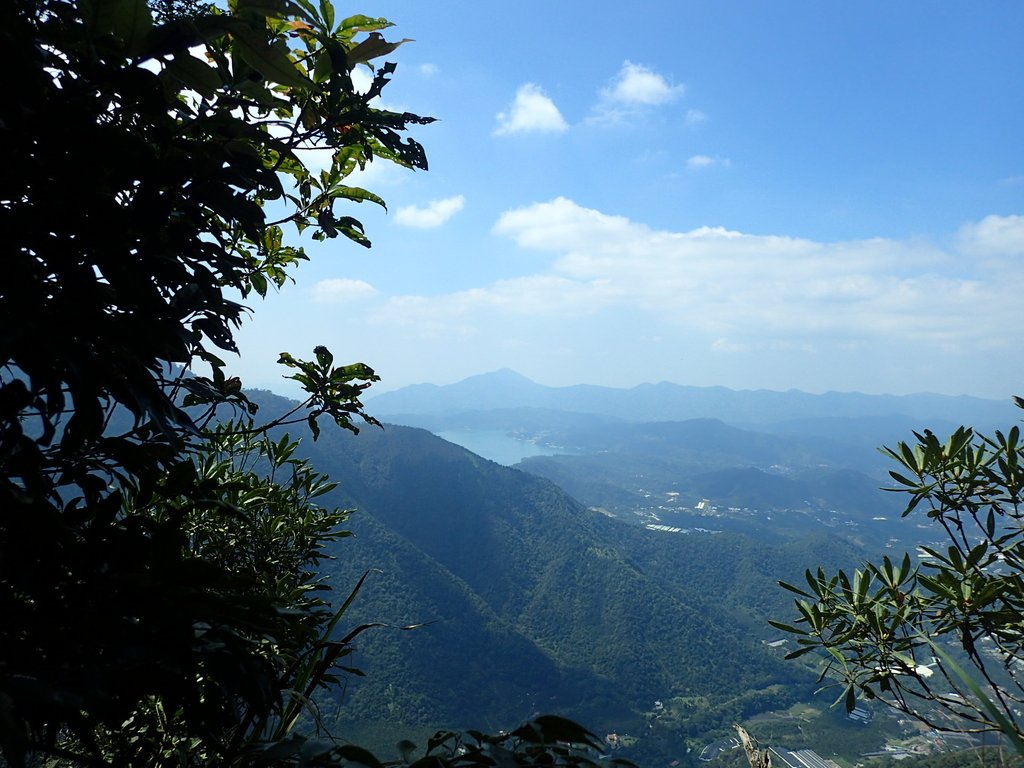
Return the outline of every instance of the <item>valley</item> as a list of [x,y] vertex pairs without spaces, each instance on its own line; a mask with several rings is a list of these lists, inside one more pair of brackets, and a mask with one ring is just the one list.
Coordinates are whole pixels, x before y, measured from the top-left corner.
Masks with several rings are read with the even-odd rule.
[[[375,739],[398,731],[416,733],[439,727],[506,730],[539,713],[556,712],[584,723],[597,734],[618,734],[615,752],[646,765],[701,764],[699,753],[715,739],[729,737],[733,722],[776,723],[770,713],[824,704],[815,694],[816,657],[784,662],[785,645],[766,621],[790,616],[793,602],[777,581],[800,582],[805,567],[848,568],[882,552],[912,550],[923,534],[921,519],[901,518],[902,498],[882,491],[884,460],[849,435],[876,431],[848,421],[844,439],[811,434],[775,434],[734,427],[715,417],[681,422],[619,422],[601,414],[503,409],[401,417],[455,437],[471,422],[486,430],[483,441],[508,467],[419,429],[392,424],[363,430],[358,437],[332,431],[305,446],[318,467],[341,484],[331,501],[356,509],[348,524],[354,535],[339,544],[324,572],[338,592],[370,573],[344,624],[376,622],[386,625],[359,638],[351,664],[365,674],[347,676],[342,692],[319,703],[326,727]],[[880,751],[894,734],[877,723],[856,733],[863,752]],[[838,753],[845,722],[838,731],[818,729],[820,739],[803,747]],[[276,397],[263,394],[264,408],[280,407]],[[904,421],[894,416],[891,442]],[[778,743],[802,747],[789,737]],[[371,745],[387,749],[386,738]]]

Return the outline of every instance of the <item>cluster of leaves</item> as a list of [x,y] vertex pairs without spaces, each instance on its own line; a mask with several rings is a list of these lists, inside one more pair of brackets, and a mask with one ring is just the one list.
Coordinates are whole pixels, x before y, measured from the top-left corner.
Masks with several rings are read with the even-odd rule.
[[[9,156],[0,182],[5,278],[0,283],[0,709],[0,750],[13,765],[35,752],[62,753],[80,762],[155,762],[159,751],[227,760],[246,739],[274,736],[266,718],[287,723],[280,691],[298,681],[303,659],[323,652],[324,607],[308,595],[318,548],[337,534],[338,514],[318,512],[312,500],[327,486],[288,459],[288,445],[258,441],[272,426],[326,416],[348,430],[362,416],[361,392],[378,377],[366,365],[336,366],[330,353],[319,347],[312,362],[286,357],[308,395],[297,409],[263,425],[218,354],[237,351],[233,335],[248,310],[242,302],[281,286],[306,253],[284,239],[284,226],[370,245],[358,221],[335,213],[338,202],[384,202],[347,178],[375,158],[426,169],[424,149],[404,132],[431,119],[371,107],[395,68],[371,63],[400,45],[383,40],[388,21],[359,15],[337,20],[330,2],[239,0],[224,11],[194,3],[163,3],[157,14],[142,0],[12,0],[0,6],[0,55],[11,86],[0,108],[0,138]],[[215,407],[227,405],[248,419],[226,430],[213,429]],[[352,69],[368,65],[374,78],[366,94],[352,87]],[[323,171],[304,159],[314,150],[327,154]],[[250,454],[260,456],[260,472],[239,468]],[[280,485],[271,474],[287,465],[294,474]],[[187,372],[197,362],[210,368],[208,377]],[[139,734],[169,734],[167,742]]]
[[858,696],[877,698],[941,730],[1002,731],[1022,749],[1024,730],[1018,713],[1024,703],[1024,623],[1024,446],[1017,426],[988,438],[961,427],[943,442],[930,432],[914,433],[918,443],[884,451],[901,466],[890,473],[899,491],[910,495],[905,515],[922,510],[941,531],[945,546],[921,546],[919,563],[906,554],[899,563],[887,557],[849,574],[806,571],[806,588],[782,585],[798,595],[796,626],[773,621],[776,627],[797,635],[800,647],[790,657],[822,651],[826,664],[822,676],[838,677],[843,689],[839,698],[852,710]]
[[300,756],[295,764],[302,766],[341,765],[362,768],[503,768],[596,768],[600,765],[610,765],[616,768],[635,768],[634,764],[622,759],[607,759],[601,756],[602,746],[598,737],[572,721],[553,715],[541,715],[527,722],[513,731],[492,735],[472,730],[464,732],[438,731],[428,741],[422,754],[415,743],[404,739],[396,745],[401,759],[391,762],[381,762],[372,752],[352,744],[340,744],[307,739],[296,735],[290,743],[273,745],[254,755],[255,762],[273,764],[286,752],[297,752]]
[[[465,733],[439,732],[429,740],[425,754],[414,760],[415,745],[407,741],[398,744],[403,756],[403,762],[411,768],[485,768],[500,767],[533,768],[539,766],[564,766],[568,768],[595,768],[603,746],[597,736],[572,721],[553,715],[541,715],[513,731],[492,736],[476,731],[469,731]],[[618,758],[602,759],[600,765],[609,764],[621,768],[636,768],[629,761]],[[378,763],[370,768],[382,768]]]
[[[120,724],[96,722],[86,735],[78,728],[54,740],[54,752],[80,762],[110,758],[129,764],[194,764],[245,760],[267,744],[284,743],[316,687],[335,682],[334,666],[351,652],[350,641],[365,628],[358,628],[341,640],[331,636],[361,585],[334,611],[321,596],[326,589],[319,566],[329,544],[350,534],[340,528],[349,512],[319,507],[317,501],[336,486],[294,453],[299,444],[285,436],[277,440],[251,430],[252,419],[211,426],[198,449],[169,470],[152,491],[144,493],[135,485],[122,488],[124,515],[136,525],[154,530],[169,525],[195,577],[181,583],[150,585],[154,611],[187,599],[196,610],[189,659],[165,658],[158,662],[178,671],[189,663],[195,683],[144,697]],[[182,646],[168,642],[167,653],[181,652]],[[137,673],[151,678],[156,670],[140,668]]]

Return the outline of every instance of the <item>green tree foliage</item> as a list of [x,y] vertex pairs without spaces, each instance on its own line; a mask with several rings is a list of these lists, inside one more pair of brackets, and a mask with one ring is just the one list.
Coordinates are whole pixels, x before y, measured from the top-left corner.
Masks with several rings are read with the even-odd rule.
[[916,444],[901,444],[885,451],[900,467],[889,474],[909,499],[904,515],[923,513],[936,528],[942,542],[922,545],[917,563],[908,554],[898,562],[885,557],[880,564],[869,563],[851,574],[806,571],[806,587],[783,586],[798,594],[796,625],[773,624],[797,635],[801,647],[790,656],[814,652],[824,653],[824,676],[839,678],[846,707],[852,709],[858,696],[876,698],[939,729],[970,732],[1002,731],[1021,749],[1024,732],[1020,713],[1024,702],[1024,623],[1024,506],[1024,451],[1017,426],[988,437],[960,427],[944,442],[928,431],[916,435]]
[[[149,596],[153,611],[188,600],[201,618],[192,625],[192,652],[198,660],[195,689],[178,699],[165,692],[144,697],[120,725],[97,723],[88,742],[79,732],[57,740],[54,745],[65,757],[111,757],[116,762],[142,765],[231,763],[272,747],[298,749],[303,741],[288,738],[314,688],[335,681],[334,667],[352,652],[349,642],[363,627],[338,640],[331,636],[348,603],[333,612],[320,595],[327,588],[319,569],[327,545],[349,534],[339,528],[349,513],[320,507],[316,501],[336,486],[293,454],[299,444],[286,436],[276,441],[252,427],[252,419],[211,426],[198,448],[160,480],[152,493],[143,494],[131,483],[122,487],[124,517],[139,525],[164,526],[172,523],[192,568],[207,579],[200,589],[194,582],[152,584]],[[201,606],[213,603],[234,609],[234,615],[214,624],[203,615]],[[105,636],[102,640],[116,647],[119,639]],[[236,666],[245,676],[233,677]]]
[[[207,432],[217,404],[234,406],[242,417],[255,412],[217,354],[236,351],[233,335],[247,311],[243,302],[281,286],[305,253],[286,241],[284,228],[370,245],[358,220],[336,210],[339,203],[384,202],[347,179],[374,158],[426,169],[424,149],[405,133],[430,119],[371,107],[394,71],[394,64],[371,65],[401,44],[384,40],[388,21],[359,15],[338,20],[330,3],[240,0],[221,12],[194,3],[166,4],[156,16],[143,0],[13,0],[0,7],[0,55],[10,88],[0,106],[0,133],[7,155],[0,191],[5,275],[0,284],[0,663],[0,749],[16,765],[30,752],[69,750],[78,761],[150,762],[158,743],[125,751],[132,732],[146,721],[168,731],[171,747],[223,760],[272,713],[280,720],[289,704],[280,693],[301,657],[314,650],[324,611],[307,593],[319,546],[336,534],[337,513],[320,514],[311,502],[321,482],[300,468],[283,486],[268,477],[288,445],[235,443],[223,431]],[[376,375],[365,365],[336,366],[329,351],[318,347],[312,362],[281,355],[309,397],[275,424],[326,416],[347,429],[363,414],[359,396]],[[366,94],[353,89],[352,70],[369,66],[374,78]],[[271,425],[235,424],[236,439],[254,439]],[[262,453],[262,473],[238,474],[251,452]],[[322,152],[324,171],[305,161],[307,152]],[[197,363],[208,367],[206,378],[183,372]]]

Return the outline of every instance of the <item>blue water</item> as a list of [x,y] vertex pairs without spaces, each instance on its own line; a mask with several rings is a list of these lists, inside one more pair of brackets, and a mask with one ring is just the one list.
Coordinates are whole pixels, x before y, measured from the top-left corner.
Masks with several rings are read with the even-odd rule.
[[483,457],[507,466],[512,466],[527,457],[542,455],[547,456],[568,453],[565,451],[539,445],[529,441],[513,437],[502,431],[478,430],[454,430],[435,433],[443,439],[461,446]]

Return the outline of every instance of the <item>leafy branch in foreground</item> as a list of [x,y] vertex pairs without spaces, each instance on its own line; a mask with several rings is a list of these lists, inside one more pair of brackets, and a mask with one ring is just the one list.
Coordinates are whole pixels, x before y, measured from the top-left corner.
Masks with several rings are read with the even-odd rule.
[[[280,713],[282,674],[307,651],[329,614],[312,596],[309,568],[341,519],[312,512],[312,480],[287,459],[272,471],[296,471],[284,484],[234,463],[255,454],[262,468],[272,467],[288,446],[262,441],[271,427],[325,417],[350,430],[364,414],[359,395],[377,377],[367,366],[336,366],[327,350],[315,349],[315,361],[285,360],[303,375],[306,400],[295,412],[263,424],[219,355],[238,351],[233,335],[250,310],[242,303],[282,286],[307,255],[289,236],[306,231],[316,241],[340,236],[369,246],[363,227],[340,206],[384,200],[353,183],[352,175],[376,159],[425,170],[424,149],[406,134],[432,119],[372,107],[396,67],[375,61],[401,45],[383,38],[390,21],[359,15],[337,18],[329,1],[239,0],[222,9],[191,2],[162,2],[157,14],[142,0],[13,0],[0,4],[0,58],[10,86],[0,104],[0,134],[7,160],[0,181],[0,224],[6,232],[0,298],[0,748],[9,764],[23,765],[32,754],[51,754],[82,764],[238,760],[236,733],[256,733],[267,714]],[[216,426],[218,405],[250,417],[227,432]],[[354,67],[369,68],[373,83],[365,94],[352,86]]]
[[513,731],[491,736],[477,731],[437,731],[428,741],[422,753],[414,742],[402,740],[396,746],[401,758],[396,761],[382,762],[372,752],[355,745],[311,740],[296,734],[289,742],[270,746],[253,756],[255,764],[277,764],[283,756],[301,755],[296,764],[312,765],[358,766],[362,768],[526,768],[545,766],[552,768],[596,768],[600,765],[610,765],[619,768],[636,768],[631,762],[618,758],[605,759],[600,742],[596,736],[572,721],[553,715],[541,715],[529,721]]
[[228,421],[206,431],[203,446],[173,467],[152,492],[144,493],[136,486],[124,488],[124,514],[140,525],[171,528],[178,535],[165,546],[179,546],[186,579],[161,585],[152,597],[158,610],[163,601],[191,600],[202,620],[193,625],[192,676],[141,701],[121,724],[97,724],[86,739],[79,731],[55,741],[64,756],[86,762],[89,753],[121,763],[155,765],[176,758],[193,764],[246,763],[258,745],[285,740],[308,701],[312,689],[335,682],[333,666],[319,664],[328,652],[336,659],[350,652],[351,637],[338,641],[330,637],[361,586],[336,610],[323,599],[327,587],[317,568],[331,544],[350,534],[340,528],[350,512],[319,507],[317,502],[336,486],[295,454],[298,443],[284,436],[277,440],[245,430],[246,425]]
[[944,543],[920,546],[918,563],[906,554],[898,563],[885,556],[880,564],[868,563],[851,574],[806,571],[806,586],[781,585],[798,595],[796,624],[772,622],[774,626],[797,636],[799,647],[789,658],[813,652],[825,654],[821,680],[834,677],[843,688],[838,700],[852,710],[858,696],[881,701],[940,730],[970,732],[998,731],[1007,735],[1019,749],[1024,748],[1021,713],[1024,702],[1024,510],[1024,451],[1017,426],[988,438],[962,426],[943,442],[929,431],[916,435],[916,444],[901,443],[884,452],[900,466],[889,473],[898,486],[892,490],[910,495],[904,515],[923,512],[938,528]]
[[411,742],[403,741],[398,746],[403,756],[403,763],[411,768],[501,768],[543,766],[563,766],[567,768],[595,768],[599,765],[612,765],[621,768],[635,768],[631,762],[619,758],[605,759],[602,755],[603,748],[599,738],[575,722],[553,715],[541,715],[508,733],[487,735],[475,730],[462,733],[440,731],[429,740],[423,757],[415,758],[416,748]]

